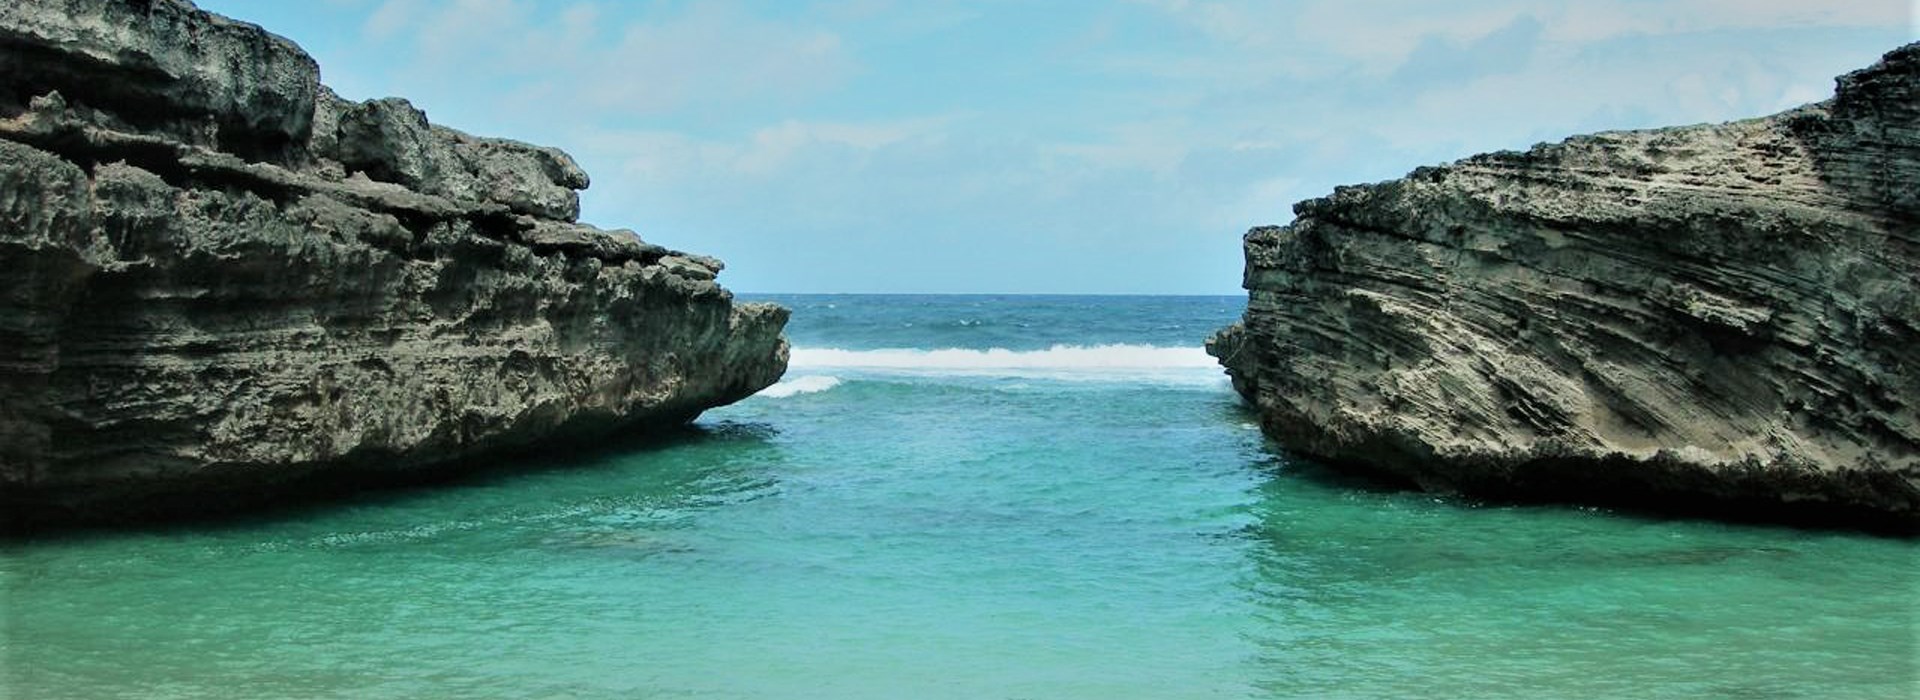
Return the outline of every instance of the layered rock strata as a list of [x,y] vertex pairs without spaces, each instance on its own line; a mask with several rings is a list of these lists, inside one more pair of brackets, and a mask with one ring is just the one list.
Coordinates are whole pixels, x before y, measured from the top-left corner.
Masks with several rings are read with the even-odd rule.
[[1428,488],[1512,498],[1611,502],[1766,518],[1840,517],[1910,528],[1920,523],[1920,122],[1920,45],[1909,45],[1867,69],[1841,77],[1834,98],[1769,117],[1725,124],[1598,134],[1416,170],[1403,179],[1349,188],[1296,204],[1291,225],[1255,228],[1245,236],[1247,312],[1208,343],[1272,436],[1301,453],[1398,477]]
[[687,421],[704,409],[741,399],[777,380],[785,365],[784,308],[736,302],[715,280],[721,263],[575,222],[587,176],[566,153],[507,140],[476,137],[433,124],[404,100],[346,101],[322,86],[315,62],[288,40],[174,0],[18,0],[0,6],[0,505],[10,522],[117,517],[235,502],[296,488],[310,475],[413,472],[563,435],[594,435]]

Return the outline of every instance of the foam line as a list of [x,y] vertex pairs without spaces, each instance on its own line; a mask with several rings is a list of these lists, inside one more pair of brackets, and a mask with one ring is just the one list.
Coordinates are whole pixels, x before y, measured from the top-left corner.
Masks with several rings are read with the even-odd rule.
[[1092,346],[1058,345],[1043,350],[975,349],[956,348],[851,350],[835,348],[793,348],[789,368],[809,372],[832,372],[840,376],[857,375],[1010,377],[1086,381],[1143,381],[1158,383],[1213,385],[1224,384],[1225,376],[1217,363],[1200,348],[1139,345],[1106,345]]
[[783,398],[796,395],[826,391],[838,386],[842,381],[837,377],[820,375],[809,375],[785,379],[759,392],[757,396],[769,398]]
[[1140,345],[1104,345],[1094,346],[1056,345],[1044,350],[1020,351],[997,348],[983,350],[962,348],[850,350],[831,348],[794,348],[789,367],[921,370],[998,370],[1021,369],[1072,370],[1136,369],[1215,369],[1219,364],[1201,348]]

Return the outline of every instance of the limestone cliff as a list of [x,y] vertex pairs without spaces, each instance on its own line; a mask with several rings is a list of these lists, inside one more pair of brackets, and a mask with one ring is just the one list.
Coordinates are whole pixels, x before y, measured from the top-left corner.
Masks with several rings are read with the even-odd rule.
[[10,520],[115,517],[157,508],[194,508],[295,489],[308,475],[413,471],[562,435],[596,435],[688,420],[704,409],[743,398],[777,380],[785,365],[784,308],[737,303],[714,281],[720,262],[643,242],[630,231],[605,231],[574,222],[587,177],[566,153],[507,140],[475,137],[436,125],[403,100],[345,101],[322,86],[314,60],[283,38],[173,0],[15,0],[0,6],[0,504]]
[[1402,180],[1337,189],[1331,196],[1298,203],[1290,226],[1255,228],[1245,236],[1247,309],[1244,319],[1209,342],[1272,436],[1303,453],[1404,478],[1428,488],[1518,498],[1613,502],[1765,517],[1840,516],[1911,526],[1920,522],[1920,120],[1920,45],[1909,45],[1842,79],[1833,99],[1769,117],[1725,124],[1598,134],[1416,170]]

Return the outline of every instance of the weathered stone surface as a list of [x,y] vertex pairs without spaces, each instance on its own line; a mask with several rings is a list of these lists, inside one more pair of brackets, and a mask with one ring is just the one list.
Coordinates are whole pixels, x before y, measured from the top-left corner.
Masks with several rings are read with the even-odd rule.
[[577,190],[587,187],[590,179],[568,155],[556,149],[538,147],[509,140],[477,138],[455,130],[429,124],[425,114],[401,98],[389,98],[339,106],[335,138],[331,144],[316,143],[315,155],[339,161],[345,169],[363,172],[371,179],[398,184],[412,190],[458,200],[477,199],[500,203],[517,213],[568,221],[576,220],[579,207]]
[[13,105],[55,89],[135,130],[162,133],[173,139],[256,157],[283,157],[308,139],[319,76],[314,60],[290,41],[246,24],[201,11],[184,2],[112,0],[24,0],[0,4],[0,103]]
[[706,408],[738,400],[776,381],[785,367],[784,308],[734,302],[714,280],[718,262],[645,243],[630,231],[605,231],[574,222],[586,176],[564,152],[439,128],[402,100],[346,102],[319,85],[312,61],[290,43],[250,26],[209,15],[179,1],[32,0],[0,6],[0,320],[0,509],[10,521],[114,517],[272,496],[311,476],[413,472],[559,436],[603,434],[687,421]]
[[1890,52],[1879,65],[1841,78],[1835,99],[1774,116],[1727,124],[1599,134],[1417,170],[1402,180],[1338,189],[1331,196],[1299,203],[1289,226],[1254,228],[1245,238],[1249,306],[1243,321],[1209,342],[1272,436],[1305,453],[1402,477],[1424,487],[1505,497],[1617,502],[1764,516],[1836,515],[1912,525],[1920,522],[1920,98],[1920,44]]

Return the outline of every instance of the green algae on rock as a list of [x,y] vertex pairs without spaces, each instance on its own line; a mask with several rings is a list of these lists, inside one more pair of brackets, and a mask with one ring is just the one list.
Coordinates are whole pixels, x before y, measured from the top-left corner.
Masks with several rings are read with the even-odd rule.
[[1245,237],[1248,311],[1209,343],[1270,434],[1302,453],[1399,477],[1427,488],[1514,498],[1624,503],[1740,516],[1860,519],[1907,528],[1920,525],[1920,159],[1920,43],[1894,50],[1873,67],[1841,77],[1834,98],[1769,117],[1724,124],[1596,134],[1516,152],[1486,154],[1298,203],[1290,226],[1253,228]]
[[107,519],[241,502],[294,489],[306,476],[409,473],[563,435],[600,435],[687,421],[705,409],[741,399],[778,380],[787,361],[784,308],[738,303],[713,280],[721,263],[575,222],[587,175],[561,150],[469,135],[434,124],[404,100],[345,101],[320,84],[317,65],[298,46],[261,28],[207,13],[183,1],[31,0],[0,5],[0,479],[8,520]]

